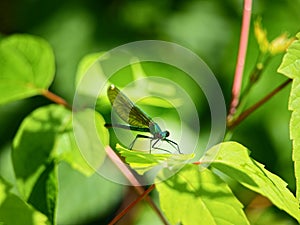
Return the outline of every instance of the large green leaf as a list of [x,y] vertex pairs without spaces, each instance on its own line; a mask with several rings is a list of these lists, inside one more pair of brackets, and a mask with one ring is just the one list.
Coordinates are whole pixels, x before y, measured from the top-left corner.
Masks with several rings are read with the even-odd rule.
[[27,117],[22,123],[14,139],[13,144],[12,159],[16,177],[20,193],[26,199],[28,199],[36,182],[45,171],[55,157],[56,152],[57,137],[66,131],[65,129],[70,122],[71,124],[71,113],[62,106],[54,105],[43,107],[36,110]]
[[[93,131],[87,122],[89,118],[95,119],[96,124],[96,132],[101,138],[106,140],[105,144],[108,144],[108,132],[104,125],[104,120],[101,115],[94,111],[89,109],[81,112],[77,112],[72,115],[72,112],[60,105],[51,105],[37,109],[24,120],[19,129],[13,143],[12,159],[19,190],[24,199],[34,206],[34,207],[48,216],[50,222],[55,223],[55,212],[57,203],[58,185],[57,164],[60,160],[64,160],[77,170],[85,175],[90,175],[94,173],[95,169],[89,165],[90,156],[98,166],[103,162],[105,155],[105,151],[101,150],[101,146],[91,146],[93,135],[89,132]],[[84,143],[80,143],[83,149],[79,149],[73,130],[73,125],[72,120],[74,114],[75,116],[75,124],[85,128],[81,130],[86,138]],[[82,152],[86,153],[83,159]],[[93,151],[97,148],[97,152]]]
[[53,80],[55,71],[55,64],[54,55],[51,46],[44,40],[38,37],[29,35],[19,34],[17,35],[13,35],[1,40],[0,45],[0,104],[6,103],[12,101],[17,100],[36,95],[41,94],[43,90],[48,88]]
[[80,150],[81,154],[88,164],[90,168],[97,170],[105,160],[106,154],[105,149],[104,151],[105,146],[109,145],[109,137],[108,130],[104,127],[105,122],[104,118],[97,112],[92,109],[85,109],[84,111],[80,111],[73,113],[73,130],[75,135],[76,143]]
[[56,148],[59,135],[66,131],[67,124],[71,122],[71,113],[62,106],[54,105],[40,108],[36,110],[23,121],[14,139],[13,144],[12,159],[18,186],[20,192],[26,201],[28,201],[37,209],[44,213],[48,217],[51,222],[55,221],[55,211],[58,185],[56,167]]
[[161,171],[156,180],[157,184],[156,185],[160,198],[160,204],[163,211],[169,220],[171,224],[176,224],[193,225],[197,224],[222,225],[237,224],[241,225],[245,224],[249,224],[245,215],[242,209],[244,207],[235,197],[226,183],[207,169],[200,170],[198,166],[188,164],[180,172],[165,181],[164,178],[169,176],[170,171],[167,168]]
[[299,33],[295,36],[299,39],[295,40],[289,47],[288,46],[287,53],[284,55],[283,60],[278,70],[278,72],[279,72],[292,79],[299,78],[300,76],[299,62],[300,54],[300,40],[299,42],[300,37],[300,33]]
[[49,224],[46,216],[41,213],[37,211],[17,196],[13,194],[9,191],[11,187],[7,182],[0,177],[0,224],[4,223],[8,225],[10,224],[17,225],[45,225]]
[[50,220],[51,224],[56,224],[56,216],[55,218],[58,190],[58,180],[57,167],[54,161],[53,161],[48,164],[43,172],[39,177],[39,178],[35,184],[33,189],[29,197],[28,202],[34,206],[37,209],[44,214],[47,215],[49,220]]
[[240,144],[235,142],[225,142],[210,149],[200,160],[203,165],[207,164],[221,171],[237,181],[246,187],[268,198],[274,205],[283,210],[295,218],[300,222],[300,216],[299,203],[297,200],[287,187],[287,184],[279,177],[265,169],[263,165],[250,158],[249,154],[249,150]]
[[104,54],[106,52],[97,52],[99,53],[94,53],[87,55],[81,59],[81,60],[78,66],[76,76],[75,82],[75,86],[78,86],[80,82],[84,76],[91,67],[100,57],[100,56]]
[[[298,39],[292,43],[288,49],[278,70],[279,72],[292,79],[293,79],[292,89],[291,90],[289,102],[289,108],[292,112],[290,123],[290,136],[293,141],[293,157],[295,174],[296,180],[297,193],[296,195],[300,202],[300,134],[299,130],[300,124],[300,41]],[[300,39],[300,33],[298,33],[297,38]]]
[[60,158],[62,159],[68,163],[72,168],[87,176],[88,176],[92,175],[95,171],[86,161],[83,157],[79,148],[77,144],[76,145],[76,140],[73,132],[71,127],[69,132],[65,132],[60,135],[58,139],[58,143],[57,148],[60,153],[61,151]]
[[139,174],[141,175],[157,166],[161,165],[170,167],[178,165],[182,165],[193,158],[194,158],[194,154],[155,154],[151,154],[147,151],[139,151],[129,150],[117,144],[116,148],[119,152],[121,156],[125,158],[125,160],[130,166],[133,169]]
[[[59,159],[68,162],[73,168],[86,175],[91,175],[94,171],[82,156],[81,151],[77,146],[72,124],[72,113],[63,107],[58,105],[52,105],[40,108],[35,111],[24,120],[14,140],[14,146],[12,158],[21,194],[27,199],[31,192],[33,187],[50,162],[54,159]],[[100,114],[95,112],[91,113],[92,110],[87,110],[86,117],[95,116],[98,124],[104,123],[104,121]],[[102,137],[108,139],[107,130],[103,127],[105,126],[97,125],[102,127],[103,131],[98,130]],[[99,159],[103,161],[104,153],[101,155],[97,155]],[[85,124],[84,117],[80,123]],[[80,116],[85,112],[79,112]]]
[[[72,113],[62,106],[56,105],[50,105],[36,110],[24,120],[19,129],[13,143],[12,159],[19,190],[24,199],[32,204],[37,209],[46,214],[51,222],[55,222],[55,210],[57,202],[57,190],[58,186],[57,175],[57,163],[61,160],[65,160],[75,169],[86,175],[91,175],[95,171],[86,161],[81,154],[76,142],[72,127]],[[104,159],[104,150],[102,155],[97,155],[97,162]],[[104,121],[102,117],[96,113],[96,117],[97,121]],[[88,113],[88,117],[94,115],[95,111],[93,114]]]

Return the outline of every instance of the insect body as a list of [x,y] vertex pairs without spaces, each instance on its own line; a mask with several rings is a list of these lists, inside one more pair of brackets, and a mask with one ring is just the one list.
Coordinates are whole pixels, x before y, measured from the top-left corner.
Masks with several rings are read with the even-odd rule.
[[156,146],[159,141],[166,141],[181,154],[179,147],[177,143],[167,138],[170,134],[169,131],[162,131],[158,124],[151,119],[148,115],[139,108],[125,95],[114,85],[110,85],[107,91],[107,94],[113,108],[121,119],[129,125],[119,124],[110,124],[106,123],[105,127],[109,128],[114,127],[136,131],[145,132],[152,134],[152,136],[147,136],[142,134],[138,134],[128,148],[132,149],[137,139],[141,138],[145,138],[150,139],[150,154],[152,149],[152,148],[166,151],[170,152],[168,150],[162,149]]

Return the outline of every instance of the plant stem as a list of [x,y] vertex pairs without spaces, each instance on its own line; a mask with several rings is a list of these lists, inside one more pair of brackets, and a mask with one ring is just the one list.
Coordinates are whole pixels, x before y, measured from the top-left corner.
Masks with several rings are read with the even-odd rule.
[[[122,161],[116,153],[112,150],[110,146],[106,146],[106,148],[105,149],[108,156],[112,161],[119,169],[128,180],[133,186],[134,187],[138,194],[142,195],[145,191],[141,184],[139,182],[128,168]],[[168,223],[166,219],[164,217],[159,209],[155,204],[152,199],[148,196],[146,196],[145,199],[152,208],[157,214],[160,218],[163,223],[163,224],[168,225]]]
[[48,90],[43,90],[42,93],[43,96],[52,101],[60,105],[62,105],[66,107],[67,108],[72,110],[72,106],[68,104],[66,100],[57,95],[52,92],[51,92]]
[[238,57],[236,67],[233,86],[232,89],[232,98],[228,117],[229,121],[233,116],[235,113],[237,105],[238,107],[241,88],[242,80],[246,55],[248,42],[248,37],[250,25],[251,13],[252,4],[252,0],[244,0],[243,18],[242,20],[241,35],[239,47]]
[[139,202],[147,196],[155,187],[155,186],[153,183],[149,188],[140,195],[136,200],[132,202],[113,219],[108,225],[112,225],[116,223],[118,221],[132,208]]
[[260,78],[262,74],[262,73],[266,67],[269,63],[271,59],[270,55],[264,58],[263,57],[262,53],[260,53],[258,57],[258,59],[256,64],[250,75],[249,81],[244,91],[243,92],[241,97],[242,101],[243,101],[250,92],[253,86]]
[[231,129],[238,125],[238,124],[246,118],[258,108],[266,102],[282,89],[290,83],[293,80],[289,79],[287,80],[276,88],[266,96],[259,101],[257,103],[250,107],[242,113],[234,120],[230,123],[227,124],[228,129]]
[[236,108],[235,115],[230,118],[228,117],[227,123],[229,124],[237,118],[240,113],[244,110],[244,106],[246,105],[247,98],[254,85],[260,78],[264,69],[270,61],[271,58],[269,56],[265,58],[264,59],[264,54],[263,56],[261,52],[258,57],[257,62],[250,75],[249,80],[245,88],[241,94],[240,97],[240,101],[237,107]]

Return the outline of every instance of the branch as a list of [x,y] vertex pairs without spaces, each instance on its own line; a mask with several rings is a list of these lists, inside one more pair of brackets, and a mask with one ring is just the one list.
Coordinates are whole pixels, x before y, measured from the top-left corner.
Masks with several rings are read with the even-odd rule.
[[153,183],[147,190],[143,192],[143,194],[138,197],[135,201],[131,202],[131,204],[129,205],[113,219],[108,225],[112,225],[116,223],[118,221],[132,208],[139,202],[147,196],[148,196],[148,195],[155,187],[155,186]]
[[292,79],[289,79],[287,80],[276,88],[270,93],[258,102],[246,110],[233,121],[227,125],[229,130],[230,129],[231,129],[238,125],[238,124],[246,118],[258,108],[266,102],[282,89],[292,81]]
[[72,106],[68,104],[66,100],[57,95],[52,92],[51,92],[48,90],[43,90],[41,94],[48,99],[60,105],[62,105],[71,110],[72,110]]
[[[128,180],[131,183],[138,193],[138,194],[143,195],[145,192],[144,188],[143,188],[139,182],[128,168],[122,161],[116,153],[112,150],[110,146],[106,146],[106,148],[105,149],[108,156],[112,161],[119,169]],[[162,214],[151,198],[148,196],[146,196],[145,199],[152,208],[157,214],[160,218],[162,222],[166,225],[168,225],[168,223],[167,221]]]
[[239,103],[239,100],[243,75],[245,61],[247,49],[248,41],[249,30],[250,26],[251,12],[252,4],[252,0],[244,0],[244,4],[243,15],[241,31],[241,36],[240,40],[238,57],[236,67],[234,81],[232,89],[232,98],[228,117],[230,121],[230,119],[234,114]]

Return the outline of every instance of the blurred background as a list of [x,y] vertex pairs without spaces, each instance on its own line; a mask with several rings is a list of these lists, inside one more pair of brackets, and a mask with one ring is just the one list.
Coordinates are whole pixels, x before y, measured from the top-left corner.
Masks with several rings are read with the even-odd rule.
[[[171,0],[113,0],[109,1],[97,0],[67,0],[63,1],[47,0],[0,0],[0,38],[16,33],[27,33],[40,36],[47,40],[53,47],[56,59],[56,78],[50,90],[71,102],[75,91],[74,82],[78,63],[86,54],[106,51],[123,44],[134,41],[151,39],[175,42],[195,52],[208,64],[220,83],[228,106],[230,102],[232,83],[237,55],[242,14],[242,0],[197,0],[193,1]],[[232,139],[241,143],[250,149],[253,158],[265,165],[267,169],[283,178],[287,182],[290,189],[295,193],[295,185],[291,155],[291,142],[289,138],[289,123],[290,113],[287,108],[290,87],[287,87],[258,110],[234,130]],[[60,169],[60,184],[58,214],[58,225],[79,224],[107,224],[119,209],[136,198],[134,190],[108,181],[97,175],[87,178],[72,169],[66,164],[61,164]],[[300,29],[300,0],[254,0],[248,51],[245,70],[245,81],[257,60],[258,48],[253,33],[253,21],[257,16],[261,16],[263,26],[267,29],[269,41],[286,31],[293,37]],[[0,107],[0,175],[14,184],[13,170],[10,161],[10,146],[18,127],[23,119],[36,108],[51,103],[41,97],[35,97],[16,102]],[[276,72],[283,55],[277,55],[271,61],[262,78],[250,94],[248,102],[250,106],[284,81],[286,78]],[[162,224],[147,204],[140,203],[117,224]],[[258,213],[249,212],[248,216],[254,224],[294,224],[293,219],[272,207]],[[233,183],[234,192],[245,205],[250,203],[255,194]],[[201,118],[210,117],[210,111],[201,109]],[[157,197],[154,191],[153,198]]]

